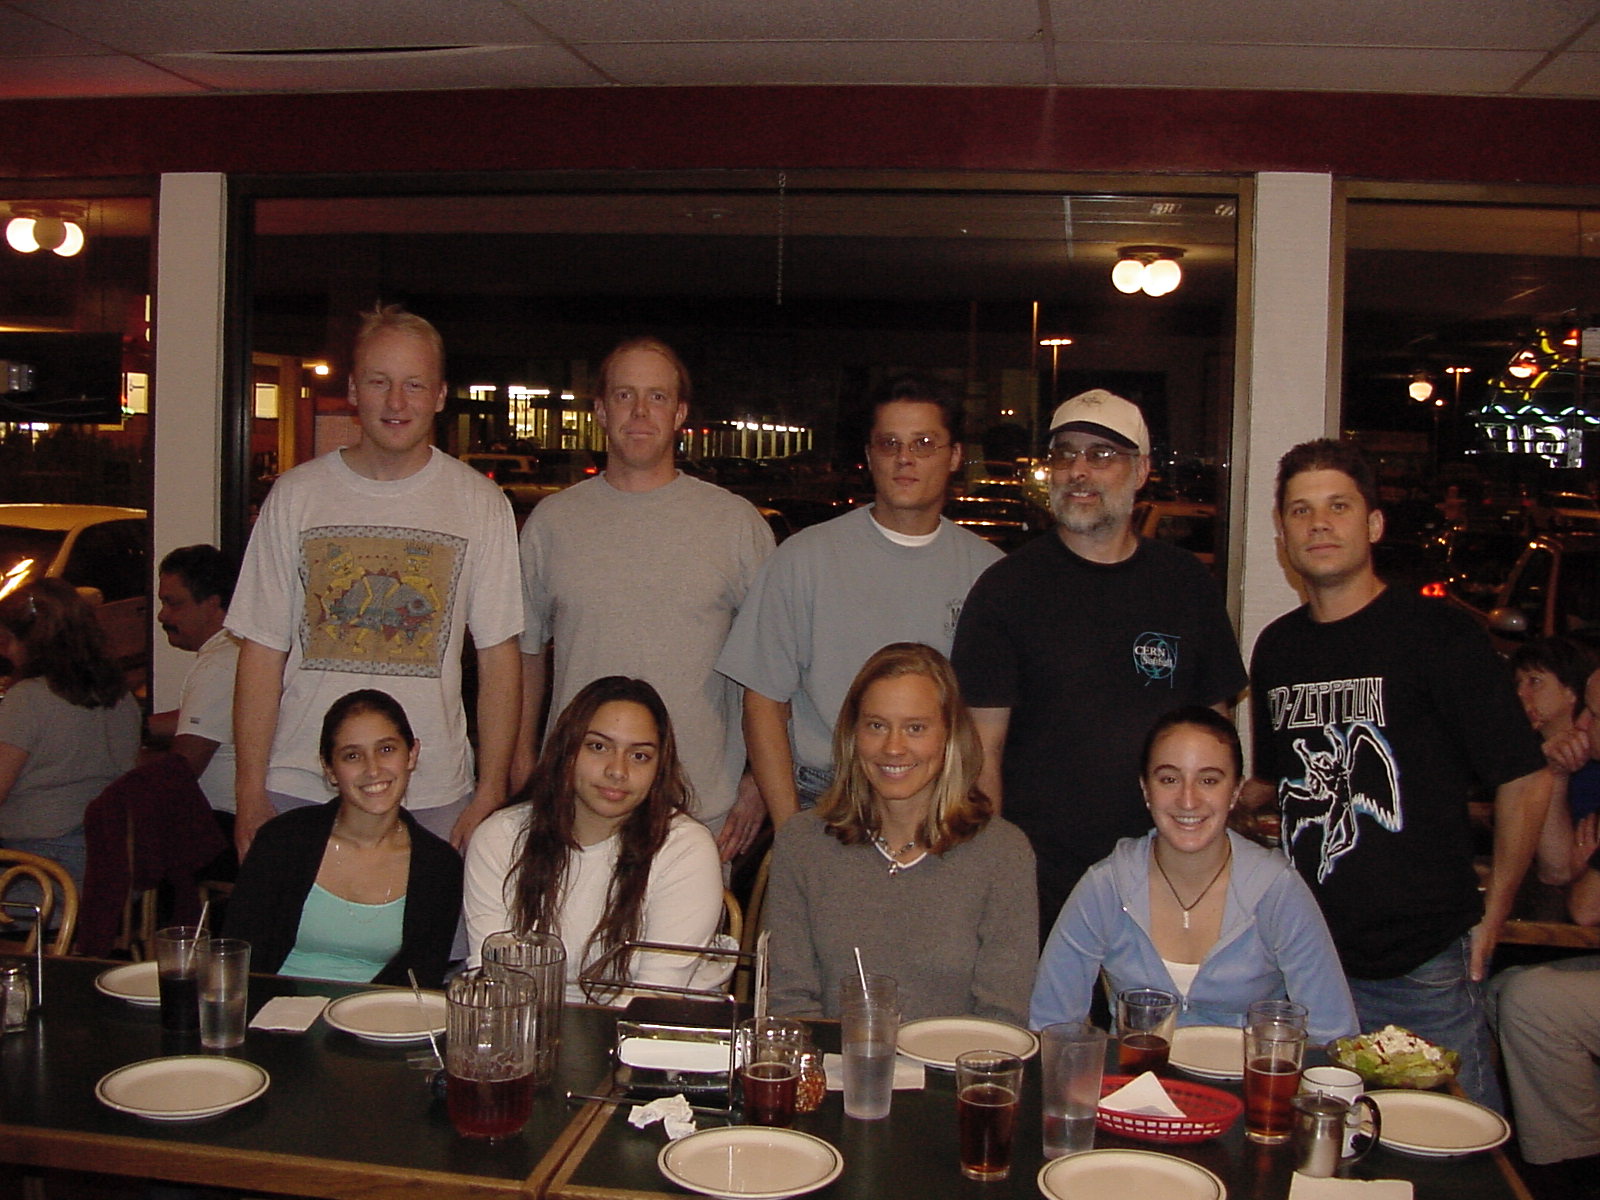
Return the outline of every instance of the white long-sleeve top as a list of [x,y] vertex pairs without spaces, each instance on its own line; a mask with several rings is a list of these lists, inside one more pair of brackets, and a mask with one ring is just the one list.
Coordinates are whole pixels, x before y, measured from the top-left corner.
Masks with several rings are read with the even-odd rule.
[[[700,946],[709,944],[721,920],[723,887],[720,862],[714,839],[704,825],[684,813],[676,817],[652,863],[644,903],[641,940]],[[510,877],[528,820],[529,804],[517,804],[494,813],[475,830],[466,856],[464,908],[471,966],[479,965],[481,943],[490,933],[513,928]],[[616,836],[573,853],[555,932],[567,950],[566,968],[568,1001],[582,1002],[586,999],[575,982],[583,967],[598,955],[588,942],[602,918],[619,845]],[[688,955],[635,953],[630,972],[632,982],[686,987],[700,960]]]

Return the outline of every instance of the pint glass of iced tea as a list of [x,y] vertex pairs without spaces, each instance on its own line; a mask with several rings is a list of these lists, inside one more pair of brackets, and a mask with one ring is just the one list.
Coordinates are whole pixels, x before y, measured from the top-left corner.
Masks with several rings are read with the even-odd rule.
[[480,968],[465,971],[452,980],[447,990],[447,1111],[455,1131],[463,1137],[495,1140],[519,1134],[530,1116],[535,1085],[536,1049],[533,1027],[538,1015],[533,981],[515,971],[492,976]]

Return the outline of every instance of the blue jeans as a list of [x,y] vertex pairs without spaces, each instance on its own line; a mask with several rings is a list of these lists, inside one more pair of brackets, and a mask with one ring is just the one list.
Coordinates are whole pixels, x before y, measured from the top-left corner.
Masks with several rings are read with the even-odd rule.
[[799,808],[803,811],[814,807],[821,796],[831,784],[833,777],[832,769],[818,769],[796,763],[795,772],[795,781]]
[[1492,1061],[1492,1039],[1487,1022],[1481,986],[1470,979],[1470,935],[1464,935],[1439,954],[1398,977],[1378,980],[1348,979],[1361,1029],[1370,1033],[1388,1024],[1399,1025],[1434,1043],[1459,1052],[1458,1082],[1469,1098],[1502,1114],[1506,1109]]

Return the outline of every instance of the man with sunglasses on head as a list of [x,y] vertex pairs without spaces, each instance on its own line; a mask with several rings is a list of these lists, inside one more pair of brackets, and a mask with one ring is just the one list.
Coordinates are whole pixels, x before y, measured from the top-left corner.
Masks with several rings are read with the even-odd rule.
[[961,466],[961,402],[952,389],[920,375],[894,378],[876,399],[866,450],[875,493],[873,504],[794,534],[768,560],[739,613],[718,662],[718,670],[744,687],[744,731],[751,767],[775,827],[816,801],[831,780],[831,736],[842,700],[861,665],[884,644],[920,641],[948,654],[964,598],[976,578],[1001,555],[998,549],[942,516],[950,476]]
[[1224,711],[1246,684],[1246,674],[1218,586],[1195,556],[1168,543],[1140,538],[1132,529],[1133,500],[1149,474],[1150,435],[1137,405],[1097,388],[1073,397],[1056,408],[1049,435],[1050,495],[1058,537],[1038,537],[989,569],[972,589],[960,618],[952,658],[984,746],[982,786],[1032,841],[1039,866],[1040,929],[1048,930],[1079,876],[1123,839],[1150,828],[1139,785],[1141,745],[1156,717],[1184,704],[1207,704]]

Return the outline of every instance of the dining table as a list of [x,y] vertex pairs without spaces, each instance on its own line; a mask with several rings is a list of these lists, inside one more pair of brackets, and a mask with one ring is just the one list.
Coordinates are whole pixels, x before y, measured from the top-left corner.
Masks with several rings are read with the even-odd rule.
[[[142,1007],[97,991],[94,981],[116,963],[68,957],[44,959],[43,1000],[24,1031],[0,1036],[0,1162],[339,1200],[480,1200],[537,1197],[585,1123],[565,1092],[591,1092],[604,1077],[613,1023],[608,1011],[572,1005],[563,1011],[561,1051],[554,1080],[536,1092],[529,1122],[521,1135],[495,1142],[464,1139],[453,1132],[443,1100],[431,1089],[427,1040],[375,1045],[318,1020],[303,1034],[248,1029],[243,1046],[225,1052],[203,1051],[195,1034],[164,1033],[156,1007]],[[271,1079],[262,1096],[219,1116],[193,1121],[152,1120],[112,1109],[96,1099],[96,1083],[109,1072],[143,1060],[185,1054],[224,1054],[257,1064]],[[247,1010],[252,1017],[275,995],[321,996],[333,1000],[371,990],[369,986],[253,975]]]
[[[243,1046],[225,1053],[258,1065],[271,1076],[268,1090],[247,1104],[203,1121],[156,1121],[114,1110],[96,1099],[96,1082],[118,1067],[161,1056],[202,1053],[194,1036],[162,1032],[158,1012],[99,992],[94,983],[112,964],[75,958],[46,958],[42,1004],[24,1031],[0,1036],[0,1162],[339,1200],[491,1198],[534,1200],[670,1200],[690,1194],[664,1177],[657,1160],[668,1140],[662,1122],[636,1129],[627,1119],[631,1104],[582,1097],[612,1095],[616,1011],[593,1006],[566,1006],[556,1077],[536,1093],[528,1126],[514,1137],[491,1143],[458,1137],[418,1058],[427,1058],[427,1043],[372,1044],[319,1020],[303,1034],[249,1029]],[[1042,1149],[1039,1060],[1026,1060],[1009,1178],[999,1182],[971,1182],[959,1172],[955,1086],[952,1072],[927,1066],[920,1089],[895,1091],[889,1116],[875,1121],[846,1117],[839,1091],[829,1091],[816,1111],[796,1116],[793,1128],[828,1143],[843,1161],[839,1176],[812,1193],[821,1200],[939,1199],[1000,1200],[1041,1195],[1036,1178],[1045,1161]],[[1418,1157],[1379,1145],[1349,1172],[1357,1179],[1407,1179],[1420,1200],[1531,1200],[1500,1147],[1458,1157]],[[1158,1151],[1205,1168],[1220,1180],[1229,1200],[1287,1200],[1293,1176],[1290,1145],[1262,1146],[1245,1139],[1242,1119],[1219,1138],[1190,1144],[1153,1145],[1097,1130],[1095,1148]],[[344,998],[371,987],[258,975],[251,979],[249,1012],[280,994]],[[838,1051],[838,1025],[809,1022],[818,1049]],[[697,1113],[702,1131],[733,1126],[732,1116]],[[1204,1085],[1240,1094],[1238,1082],[1206,1079]]]

